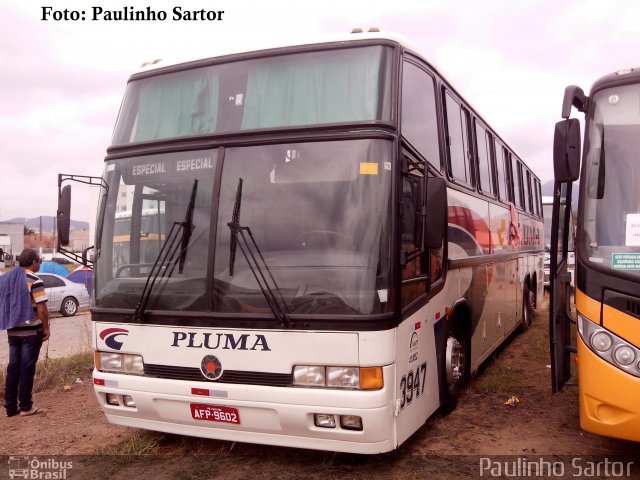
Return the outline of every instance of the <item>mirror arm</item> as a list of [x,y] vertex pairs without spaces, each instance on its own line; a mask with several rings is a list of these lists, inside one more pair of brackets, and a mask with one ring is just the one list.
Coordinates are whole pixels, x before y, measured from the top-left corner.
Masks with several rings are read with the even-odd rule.
[[576,107],[579,112],[585,112],[588,104],[588,98],[580,87],[573,85],[565,87],[565,91],[563,101],[561,117],[565,119],[569,119],[572,106]]
[[79,255],[76,253],[66,249],[61,246],[57,248],[57,251],[61,253],[68,258],[74,261],[90,268],[93,268],[93,261],[87,259],[86,256],[87,251],[95,247],[89,247],[83,251],[82,255]]
[[73,181],[90,185],[100,186],[108,192],[108,186],[106,182],[103,177],[87,176],[80,175],[62,174],[58,174],[58,187],[60,192],[64,181]]

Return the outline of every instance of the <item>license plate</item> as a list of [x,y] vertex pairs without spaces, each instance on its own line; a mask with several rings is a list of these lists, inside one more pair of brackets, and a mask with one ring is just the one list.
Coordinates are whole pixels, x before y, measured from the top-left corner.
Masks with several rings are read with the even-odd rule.
[[190,404],[190,407],[193,419],[200,420],[206,420],[215,422],[219,422],[235,424],[240,424],[240,419],[238,411],[236,408],[221,406],[198,404]]

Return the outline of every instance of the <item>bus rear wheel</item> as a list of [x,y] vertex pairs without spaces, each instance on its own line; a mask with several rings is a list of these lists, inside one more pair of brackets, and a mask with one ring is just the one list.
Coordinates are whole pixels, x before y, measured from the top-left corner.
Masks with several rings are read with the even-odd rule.
[[534,293],[530,290],[529,285],[525,283],[523,288],[522,317],[522,322],[521,327],[522,331],[526,331],[531,327],[533,320],[533,306],[535,301],[535,297]]

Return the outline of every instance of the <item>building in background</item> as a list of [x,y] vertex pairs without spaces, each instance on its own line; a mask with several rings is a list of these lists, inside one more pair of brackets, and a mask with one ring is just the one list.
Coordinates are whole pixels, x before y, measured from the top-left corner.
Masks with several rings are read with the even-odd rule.
[[[4,222],[0,222],[0,249],[2,249],[2,257],[0,260],[10,261],[10,259],[14,259],[24,248],[24,225],[20,223]],[[10,262],[7,266],[11,266]]]

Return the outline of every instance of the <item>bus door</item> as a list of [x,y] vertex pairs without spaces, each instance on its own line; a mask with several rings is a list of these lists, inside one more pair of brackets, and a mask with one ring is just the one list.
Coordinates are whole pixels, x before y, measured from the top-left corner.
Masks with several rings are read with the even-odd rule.
[[570,378],[570,353],[577,350],[571,343],[571,324],[575,322],[570,312],[571,290],[571,275],[568,269],[568,251],[571,216],[572,183],[579,178],[580,154],[580,128],[578,119],[568,119],[571,106],[585,105],[577,95],[583,91],[577,92],[568,87],[563,108],[563,121],[556,123],[554,142],[554,171],[555,177],[553,203],[551,241],[550,286],[549,326],[552,382],[552,393],[559,392]]
[[570,352],[575,351],[571,344],[571,325],[574,321],[570,313],[571,275],[568,269],[568,223],[571,218],[571,192],[572,186],[570,182],[556,182],[554,188],[553,219],[552,223],[551,242],[550,291],[549,322],[549,330],[551,349],[552,389],[554,393],[561,390],[570,377]]

